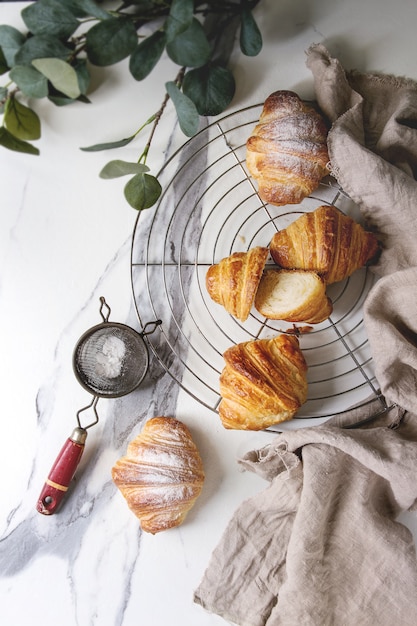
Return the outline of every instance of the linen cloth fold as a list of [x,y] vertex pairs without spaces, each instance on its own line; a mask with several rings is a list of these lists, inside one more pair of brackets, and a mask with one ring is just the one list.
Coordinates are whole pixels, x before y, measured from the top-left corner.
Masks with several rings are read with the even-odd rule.
[[[368,626],[415,625],[417,621],[417,563],[413,538],[407,527],[395,521],[399,513],[417,506],[417,219],[417,83],[405,78],[345,71],[339,61],[331,57],[324,45],[314,45],[307,51],[307,64],[313,73],[317,102],[332,124],[327,138],[332,172],[346,193],[356,202],[369,226],[375,230],[384,247],[375,269],[380,277],[365,300],[364,317],[379,385],[388,403],[395,406],[377,419],[356,429],[344,429],[343,415],[323,425],[281,433],[265,448],[249,452],[239,462],[241,468],[259,473],[269,484],[266,489],[243,503],[234,514],[213,553],[193,601],[239,626]],[[356,410],[357,421],[363,421],[379,408],[376,401]]]
[[307,65],[313,73],[318,104],[333,124],[328,137],[328,147],[332,171],[345,192],[357,203],[368,225],[375,230],[383,246],[382,254],[374,269],[383,278],[369,294],[364,307],[364,318],[374,362],[376,376],[383,395],[390,401],[417,414],[417,317],[415,313],[417,273],[417,83],[409,79],[379,74],[362,74],[355,71],[345,72],[339,61],[332,58],[326,48],[319,43],[308,50]]
[[401,429],[393,430],[386,426],[350,431],[328,426],[294,431],[283,434],[263,449],[248,453],[240,462],[242,466],[259,474],[271,482],[269,487],[243,503],[231,519],[219,544],[214,551],[203,579],[195,594],[195,602],[240,626],[377,626],[411,626],[417,624],[417,604],[415,595],[417,576],[414,542],[408,529],[394,520],[399,512],[416,505],[417,483],[415,479],[417,433],[414,422],[405,417]]

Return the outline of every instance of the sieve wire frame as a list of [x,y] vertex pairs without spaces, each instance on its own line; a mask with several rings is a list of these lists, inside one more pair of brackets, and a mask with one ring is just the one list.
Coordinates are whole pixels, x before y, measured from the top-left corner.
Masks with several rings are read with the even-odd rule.
[[[141,383],[146,375],[149,365],[149,354],[147,345],[144,340],[143,336],[132,328],[122,323],[105,321],[90,328],[80,337],[74,349],[72,359],[73,371],[80,385],[88,392],[100,398],[118,398],[134,391]],[[123,342],[126,352],[122,359],[120,374],[110,378],[97,372],[97,356],[101,351],[105,341],[110,337],[116,337]]]

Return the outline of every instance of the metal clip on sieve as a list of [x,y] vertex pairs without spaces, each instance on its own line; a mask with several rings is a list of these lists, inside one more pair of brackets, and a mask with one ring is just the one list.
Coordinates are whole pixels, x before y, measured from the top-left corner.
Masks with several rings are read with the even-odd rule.
[[[76,415],[78,425],[67,440],[58,455],[51,469],[37,502],[37,511],[47,516],[55,513],[71,482],[83,454],[88,429],[99,422],[97,408],[98,398],[115,398],[123,396],[135,390],[143,380],[147,372],[149,364],[148,350],[143,337],[151,333],[161,324],[161,320],[147,323],[141,334],[126,325],[109,321],[111,310],[102,296],[100,312],[103,322],[93,327],[83,334],[76,345],[73,356],[73,367],[76,378],[83,387],[94,396],[92,400],[86,407],[79,410]],[[81,413],[90,409],[94,412],[94,420],[83,426],[81,422]],[[151,326],[151,330],[146,329]]]

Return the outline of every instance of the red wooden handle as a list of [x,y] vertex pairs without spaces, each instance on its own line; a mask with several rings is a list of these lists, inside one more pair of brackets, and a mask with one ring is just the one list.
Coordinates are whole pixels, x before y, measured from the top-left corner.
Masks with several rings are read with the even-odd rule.
[[75,428],[72,434],[65,443],[57,457],[52,467],[38,499],[36,510],[45,515],[50,515],[55,513],[72,480],[83,453],[87,435],[87,431],[82,428]]

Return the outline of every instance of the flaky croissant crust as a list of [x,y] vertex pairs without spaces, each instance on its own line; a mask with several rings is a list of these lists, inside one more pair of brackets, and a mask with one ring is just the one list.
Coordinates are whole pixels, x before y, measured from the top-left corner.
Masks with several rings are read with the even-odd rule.
[[302,101],[296,93],[289,91],[278,91],[271,94],[265,101],[259,120],[246,143],[246,163],[250,174],[258,182],[258,193],[263,201],[276,205],[294,204],[300,202],[317,188],[322,178],[328,174],[329,157],[327,147],[327,137],[328,129],[323,117],[312,107]]
[[245,321],[248,317],[253,304],[260,279],[269,253],[268,248],[258,246],[250,249],[246,252],[236,252],[223,259],[217,264],[210,266],[206,275],[206,288],[212,300],[221,305],[232,315],[241,321]]
[[224,352],[225,366],[220,377],[220,393],[222,398],[219,407],[219,415],[224,427],[231,429],[260,430],[292,418],[307,398],[307,365],[295,336],[282,334],[270,339],[250,341],[234,345]]
[[143,530],[153,534],[182,524],[188,512],[194,504],[201,491],[204,480],[204,472],[201,457],[188,429],[181,421],[169,417],[155,417],[147,421],[142,431],[128,446],[126,455],[117,461],[112,469],[112,479],[126,500],[129,507],[139,519]]
[[361,225],[335,207],[323,205],[319,207],[314,211],[306,213],[299,217],[286,228],[276,233],[270,243],[270,252],[275,263],[284,269],[304,269],[318,272],[326,283],[330,284],[345,279],[358,269],[375,258],[380,250],[377,238],[374,233],[366,231]]

